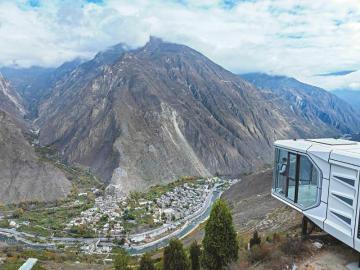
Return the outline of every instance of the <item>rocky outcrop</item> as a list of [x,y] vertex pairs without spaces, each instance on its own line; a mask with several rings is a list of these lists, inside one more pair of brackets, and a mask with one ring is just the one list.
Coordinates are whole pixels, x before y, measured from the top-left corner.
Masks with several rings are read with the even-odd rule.
[[5,204],[29,201],[53,201],[64,197],[71,191],[71,183],[67,180],[62,172],[49,163],[44,162],[40,160],[35,153],[33,148],[24,137],[21,130],[7,113],[0,110],[0,183],[0,203]]
[[22,126],[25,126],[24,116],[26,113],[26,111],[23,105],[23,102],[21,98],[15,90],[11,87],[9,82],[5,79],[1,73],[0,74],[0,109],[8,113],[17,123],[18,124]]

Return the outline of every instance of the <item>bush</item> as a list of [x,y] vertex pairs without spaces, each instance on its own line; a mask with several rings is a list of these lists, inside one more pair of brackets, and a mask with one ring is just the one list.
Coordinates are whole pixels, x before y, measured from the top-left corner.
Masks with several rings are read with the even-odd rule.
[[250,248],[251,248],[256,245],[260,245],[261,243],[261,236],[260,238],[257,231],[254,231],[253,236],[250,240]]
[[281,245],[281,251],[287,255],[298,255],[303,254],[307,252],[307,248],[306,247],[301,239],[287,238]]
[[279,234],[278,233],[274,233],[273,236],[273,241],[272,239],[273,243],[277,243],[280,242],[281,238]]
[[3,228],[9,228],[10,226],[8,219],[2,219],[4,220],[0,220],[0,227]]
[[268,258],[271,252],[271,246],[269,245],[263,244],[265,245],[254,245],[251,249],[249,253],[249,259],[252,263],[260,261],[262,261]]

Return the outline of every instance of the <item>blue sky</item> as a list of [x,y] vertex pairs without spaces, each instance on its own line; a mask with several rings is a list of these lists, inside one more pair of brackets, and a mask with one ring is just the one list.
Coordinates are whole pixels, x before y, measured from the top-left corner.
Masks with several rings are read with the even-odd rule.
[[[360,90],[360,7],[359,0],[307,0],[301,1],[267,0],[262,1],[254,0],[75,0],[0,0],[0,65],[39,66],[55,66],[76,57],[89,58],[99,51],[122,41],[133,47],[142,46],[152,34],[168,41],[186,44],[201,52],[226,68],[237,73],[252,72],[256,71],[293,76],[303,81],[328,89],[346,88]],[[355,72],[343,73],[348,70]]]

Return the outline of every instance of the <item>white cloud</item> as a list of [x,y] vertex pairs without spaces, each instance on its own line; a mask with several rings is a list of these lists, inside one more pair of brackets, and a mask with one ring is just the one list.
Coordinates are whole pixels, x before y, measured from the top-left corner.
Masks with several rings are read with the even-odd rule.
[[2,0],[0,4],[0,64],[5,65],[16,63],[21,66],[38,65],[52,66],[75,57],[90,57],[98,51],[116,43],[125,42],[132,46],[142,46],[148,39],[149,35],[159,36],[169,41],[183,43],[198,50],[213,60],[234,72],[241,72],[259,71],[293,76],[328,89],[357,87],[359,73],[334,78],[314,76],[314,74],[336,71],[340,69],[360,69],[360,6],[358,0],[346,0],[288,1],[282,0],[240,1],[232,8],[225,8],[221,1],[203,0],[174,1],[168,0],[122,0],[107,0],[100,4],[83,1],[40,1],[40,6],[32,7],[24,1]]

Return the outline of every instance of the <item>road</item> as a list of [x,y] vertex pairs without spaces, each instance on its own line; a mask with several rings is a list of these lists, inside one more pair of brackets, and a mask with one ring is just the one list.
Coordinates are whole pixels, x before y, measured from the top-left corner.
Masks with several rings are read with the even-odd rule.
[[[183,238],[194,230],[200,224],[208,218],[210,213],[213,202],[221,196],[222,192],[216,189],[214,189],[202,208],[187,218],[184,224],[179,228],[160,238],[145,244],[133,245],[125,247],[131,255],[138,255],[154,249],[160,248],[166,246],[171,239],[176,237],[179,238]],[[28,238],[35,238],[35,235],[17,231],[13,229],[0,228],[0,241],[3,241],[9,244],[18,244],[20,243],[33,248],[49,249],[56,247],[56,244],[66,244],[70,245],[78,243],[88,244],[98,240],[108,242],[113,240],[113,238],[83,238],[61,237],[52,237],[48,238],[42,237],[36,237],[44,243],[37,243],[29,240]],[[130,238],[136,236],[135,234],[130,236]],[[148,234],[151,232],[147,232],[143,234]],[[50,240],[52,242],[45,242]]]

